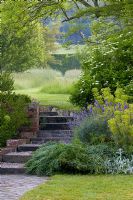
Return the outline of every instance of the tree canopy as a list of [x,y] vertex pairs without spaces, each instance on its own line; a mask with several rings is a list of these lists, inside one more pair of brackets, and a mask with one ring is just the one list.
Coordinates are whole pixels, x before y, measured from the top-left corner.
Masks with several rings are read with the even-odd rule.
[[1,6],[2,8],[2,12],[1,35],[1,63],[0,70],[3,71],[13,72],[14,71],[22,71],[32,67],[43,66],[46,64],[50,56],[49,52],[51,47],[51,45],[49,48],[49,44],[52,40],[49,37],[49,31],[47,27],[43,26],[42,22],[40,20],[36,19],[32,20],[31,12],[32,8],[32,2],[22,1],[15,1],[5,0],[7,1],[3,1]]

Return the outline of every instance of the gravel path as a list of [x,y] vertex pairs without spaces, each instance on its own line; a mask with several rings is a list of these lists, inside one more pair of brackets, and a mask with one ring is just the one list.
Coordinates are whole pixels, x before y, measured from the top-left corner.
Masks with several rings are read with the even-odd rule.
[[25,175],[0,175],[0,200],[19,200],[19,199],[23,194],[29,190],[30,190],[35,187],[42,183],[46,182],[47,180],[47,178],[45,177],[41,177]]

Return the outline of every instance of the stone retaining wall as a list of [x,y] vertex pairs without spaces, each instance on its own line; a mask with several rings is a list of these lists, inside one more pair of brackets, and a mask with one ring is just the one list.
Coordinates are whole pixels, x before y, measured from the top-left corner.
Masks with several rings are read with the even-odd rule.
[[[28,105],[27,112],[27,116],[30,120],[30,125],[28,126],[22,126],[20,129],[20,133],[19,137],[21,138],[17,139],[13,139],[7,140],[7,144],[5,145],[8,145],[4,148],[0,149],[0,162],[2,159],[2,155],[12,152],[16,151],[17,147],[20,145],[25,144],[30,142],[29,138],[35,137],[39,129],[39,104],[35,102],[32,102],[32,103]],[[28,131],[25,130],[28,128]]]

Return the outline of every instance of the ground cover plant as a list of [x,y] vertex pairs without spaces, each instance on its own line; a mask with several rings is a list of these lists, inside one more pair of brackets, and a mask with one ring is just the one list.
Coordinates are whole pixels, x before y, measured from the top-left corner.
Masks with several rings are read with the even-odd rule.
[[41,185],[33,190],[25,194],[21,199],[22,200],[49,200],[81,200],[103,200],[107,199],[114,200],[131,200],[133,197],[133,176],[127,176],[119,175],[111,176],[113,175],[102,176],[96,175],[98,176],[90,176],[84,175],[86,176],[76,175],[56,175],[46,183]]
[[114,146],[109,145],[105,144],[91,145],[86,145],[82,143],[63,144],[53,143],[47,143],[34,153],[31,159],[27,162],[26,166],[27,168],[27,172],[31,174],[44,175],[50,176],[56,174],[60,173],[79,174],[122,174],[120,173],[127,174],[133,174],[133,155],[120,149],[119,150]]

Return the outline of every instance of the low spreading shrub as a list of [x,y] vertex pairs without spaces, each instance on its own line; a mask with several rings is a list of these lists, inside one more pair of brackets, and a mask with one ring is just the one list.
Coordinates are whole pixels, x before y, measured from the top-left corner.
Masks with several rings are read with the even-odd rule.
[[62,172],[77,173],[81,172],[84,173],[88,171],[90,160],[87,154],[87,150],[81,145],[73,144],[62,144],[50,143],[52,144],[47,144],[43,145],[40,149],[35,152],[32,157],[28,162],[26,166],[27,166],[27,171],[32,174],[45,175],[52,175],[56,173]]
[[111,131],[110,131],[108,126],[107,117],[101,115],[97,115],[93,116],[93,115],[86,118],[81,122],[80,126],[76,126],[76,128],[74,130],[75,137],[78,137],[83,143],[96,144],[102,143],[105,142],[111,141]]
[[106,170],[106,173],[117,174],[123,174],[121,173],[128,174],[133,174],[133,153],[130,157],[129,155],[130,158],[126,157],[124,154],[123,150],[121,149],[120,149],[116,152],[115,157],[114,155],[111,159],[107,160],[104,162]]
[[63,144],[59,143],[48,143],[44,145],[34,153],[31,159],[26,163],[27,172],[31,174],[44,175],[48,175],[48,176],[59,173],[71,173],[76,174],[74,173],[87,174],[95,174],[116,173],[133,173],[132,169],[133,167],[133,163],[131,159],[126,156],[125,157],[122,162],[125,163],[126,160],[126,165],[124,165],[124,170],[120,170],[122,164],[117,156],[119,157],[120,156],[115,153],[116,152],[116,148],[112,146],[105,144],[95,145],[91,145],[87,146],[82,143]]

